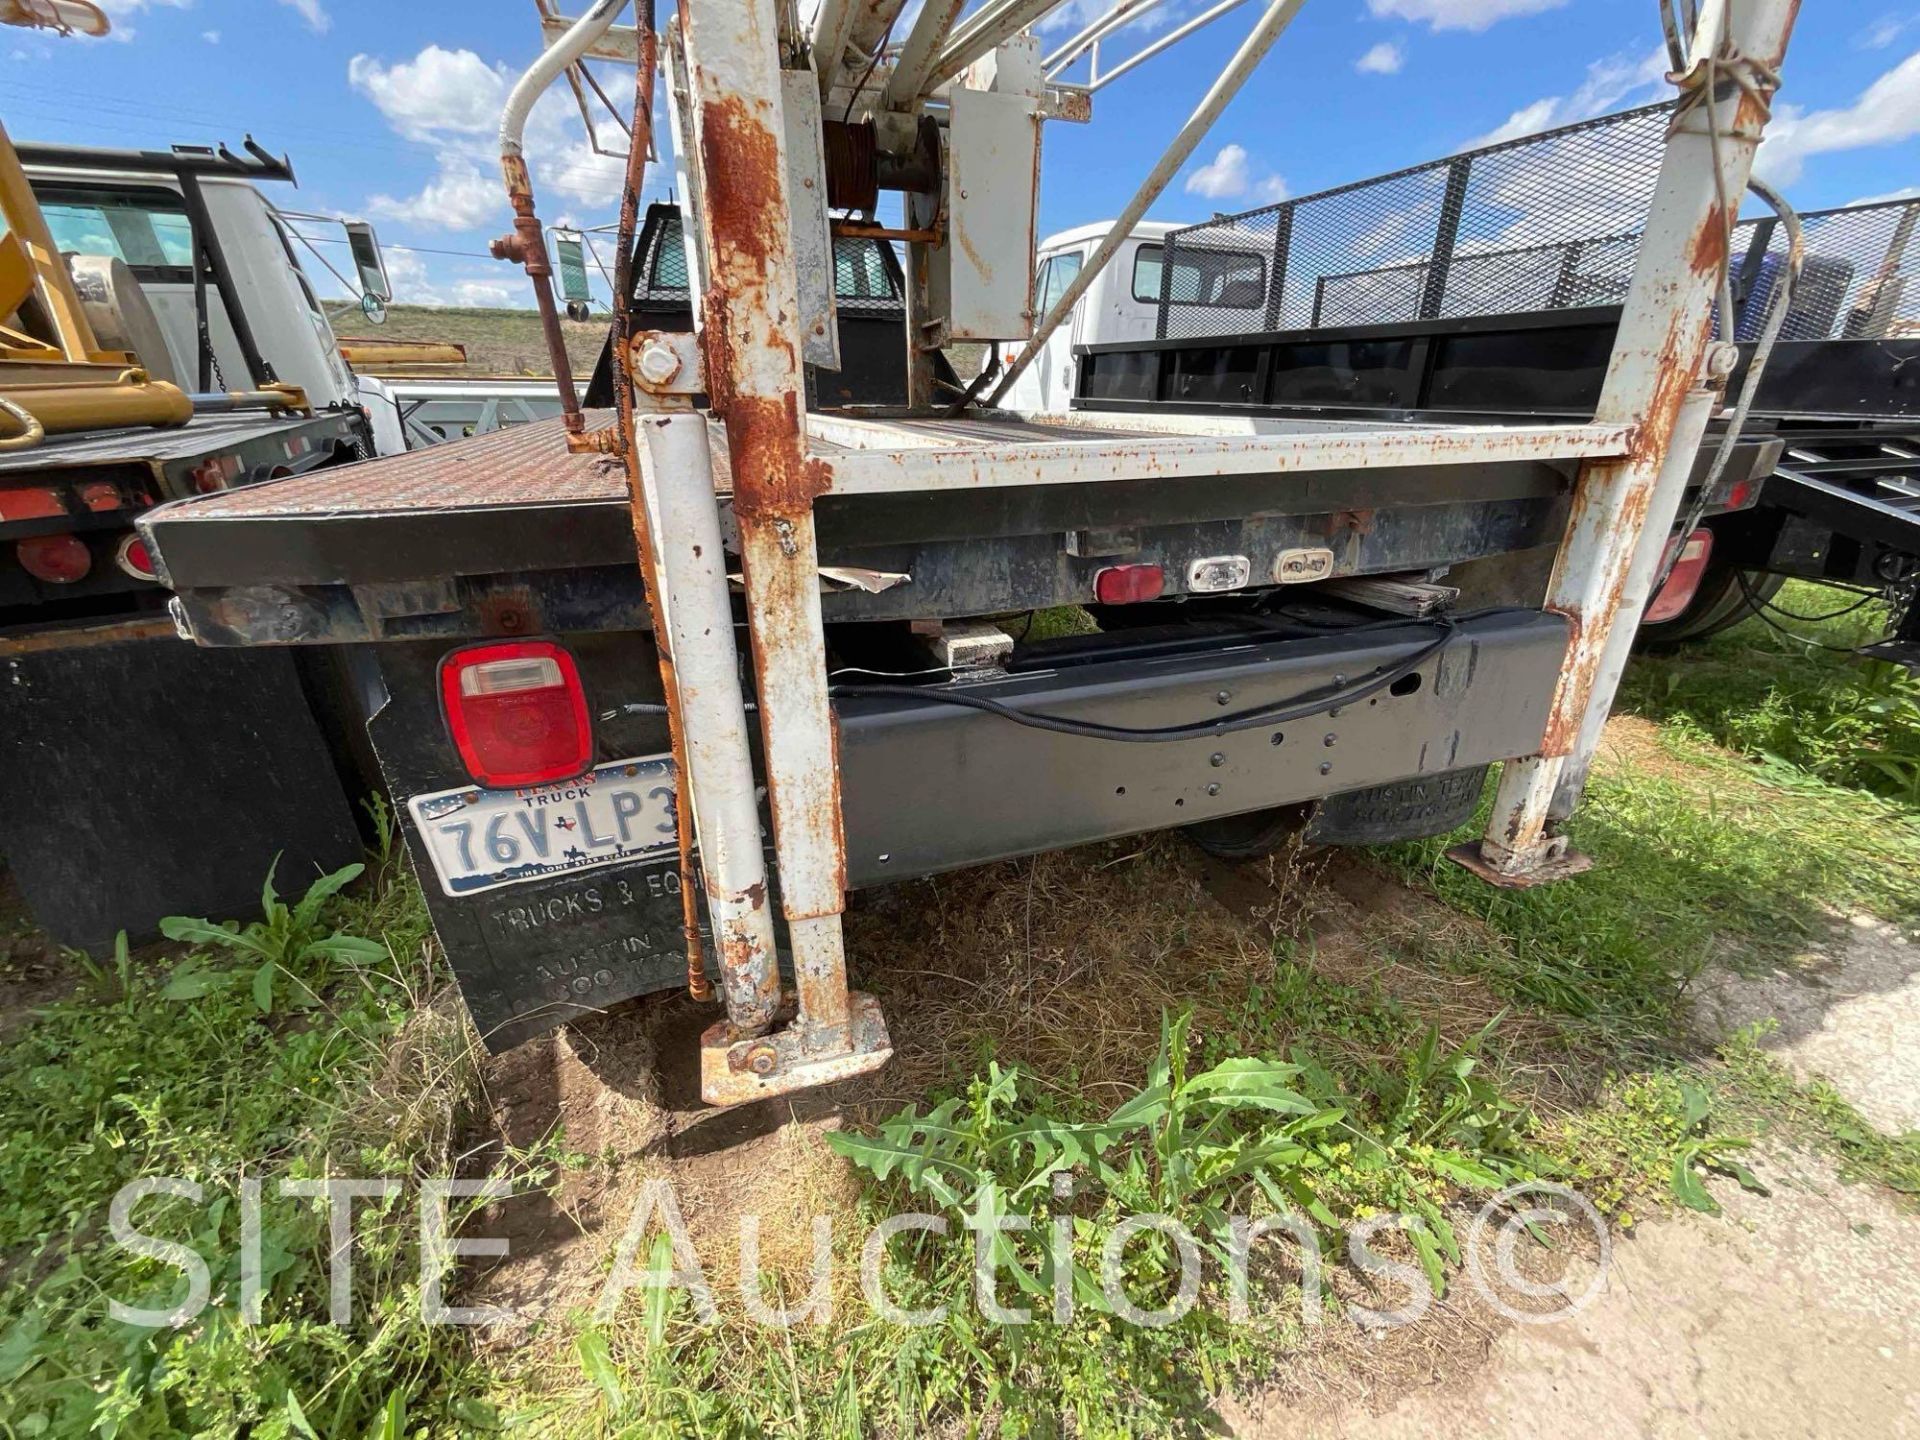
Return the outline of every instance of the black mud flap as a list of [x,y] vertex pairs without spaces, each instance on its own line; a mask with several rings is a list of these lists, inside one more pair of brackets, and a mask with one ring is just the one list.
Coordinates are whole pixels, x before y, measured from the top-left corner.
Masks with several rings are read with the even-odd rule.
[[1321,800],[1302,837],[1313,843],[1344,845],[1385,844],[1447,833],[1470,821],[1477,807],[1490,766],[1482,765],[1336,793]]
[[[558,1025],[646,993],[684,985],[686,965],[678,859],[609,863],[464,893],[451,893],[434,868],[407,799],[471,784],[448,737],[437,699],[437,667],[449,645],[432,641],[352,647],[360,704],[437,933],[487,1050],[498,1054]],[[644,635],[562,636],[575,652],[586,680],[601,763],[663,754],[670,747],[660,702],[657,661]]]
[[257,918],[262,880],[277,857],[276,888],[298,896],[315,877],[358,859],[362,848],[339,773],[289,652],[282,650],[208,650],[165,638],[13,656],[0,663],[0,847],[33,916],[58,942],[100,954],[122,929],[136,942],[151,938],[166,915]]

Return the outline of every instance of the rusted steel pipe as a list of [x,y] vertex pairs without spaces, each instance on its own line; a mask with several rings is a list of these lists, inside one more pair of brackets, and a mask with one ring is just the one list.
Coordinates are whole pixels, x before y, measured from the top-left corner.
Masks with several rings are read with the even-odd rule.
[[784,133],[776,0],[739,0],[727,6],[682,2],[680,13],[694,135],[692,166],[707,272],[702,304],[706,391],[726,426],[767,779],[779,862],[781,897],[797,979],[798,1012],[791,1025],[746,1050],[702,1041],[703,1095],[720,1102],[792,1090],[879,1066],[892,1052],[876,1004],[847,992],[842,928],[845,870],[836,730],[828,700],[813,505],[830,477],[805,450],[798,293]]
[[690,821],[699,834],[706,897],[719,955],[730,1041],[756,1037],[772,1026],[780,1001],[780,985],[756,791],[734,635],[732,609],[705,416],[689,411],[636,418],[645,506],[639,529],[651,524],[669,645],[673,652],[693,801],[691,817],[679,817],[683,832]]
[[551,286],[552,267],[544,242],[544,229],[536,213],[531,181],[521,146],[525,123],[533,105],[554,78],[580,57],[612,24],[627,0],[597,0],[587,13],[529,67],[509,95],[500,124],[501,168],[514,218],[514,231],[490,243],[492,256],[521,264],[533,285],[541,326],[562,405],[564,427],[570,439],[583,433],[584,422]]
[[1591,763],[1626,666],[1643,613],[1652,600],[1659,578],[1660,566],[1711,417],[1721,397],[1719,390],[1702,387],[1689,391],[1677,417],[1668,450],[1654,486],[1643,533],[1629,567],[1621,600],[1575,745],[1563,765],[1549,811],[1549,824],[1565,823],[1582,799]]
[[829,229],[835,237],[886,239],[918,244],[937,245],[941,238],[941,232],[936,229],[922,229],[891,227],[875,223],[836,218],[830,221]]
[[683,935],[688,992],[696,1001],[710,1001],[713,992],[705,971],[692,853],[694,827],[682,708],[670,633],[664,617],[662,580],[646,514],[638,445],[634,427],[634,379],[630,354],[632,257],[638,207],[651,140],[651,122],[658,53],[653,0],[638,0],[636,11],[638,42],[633,120],[629,128],[629,151],[616,238],[613,316],[613,360],[619,381],[615,386],[617,425],[628,473],[630,505],[638,560],[645,587],[667,713],[670,748],[675,765],[678,865],[681,881]]
[[[1473,868],[1504,883],[1529,884],[1568,864],[1567,841],[1546,831],[1554,794],[1587,715],[1661,471],[1683,406],[1701,371],[1735,209],[1746,185],[1770,108],[1764,84],[1735,84],[1736,75],[1773,76],[1782,62],[1797,10],[1797,0],[1751,0],[1738,6],[1706,7],[1683,84],[1694,101],[1680,109],[1670,134],[1594,421],[1631,426],[1624,456],[1583,462],[1545,605],[1568,618],[1572,633],[1538,756],[1508,763]],[[1728,82],[1707,95],[1702,74],[1717,73]]]

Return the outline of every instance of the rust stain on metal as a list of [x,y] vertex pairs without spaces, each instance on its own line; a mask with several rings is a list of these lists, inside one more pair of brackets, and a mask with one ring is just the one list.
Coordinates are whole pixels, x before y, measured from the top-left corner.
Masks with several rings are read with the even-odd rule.
[[1716,202],[1709,206],[1700,228],[1696,231],[1688,256],[1689,266],[1698,273],[1716,273],[1728,256],[1728,234],[1726,210]]
[[160,617],[84,626],[75,628],[0,636],[0,656],[12,656],[109,645],[139,640],[177,639],[177,633],[171,619]]

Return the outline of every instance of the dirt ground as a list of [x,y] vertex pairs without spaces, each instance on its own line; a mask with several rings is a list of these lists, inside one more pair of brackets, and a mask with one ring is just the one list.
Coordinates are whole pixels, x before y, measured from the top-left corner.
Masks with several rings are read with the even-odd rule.
[[[1596,1300],[1580,1314],[1555,1324],[1507,1327],[1471,1362],[1380,1404],[1234,1399],[1221,1408],[1232,1434],[1249,1437],[1479,1437],[1920,1436],[1920,1217],[1897,1210],[1884,1193],[1840,1182],[1824,1159],[1776,1150],[1756,1158],[1774,1190],[1767,1198],[1716,1185],[1726,1215],[1647,1222],[1614,1244],[1610,1269]],[[1576,1272],[1565,1283],[1577,1293],[1588,1277]]]

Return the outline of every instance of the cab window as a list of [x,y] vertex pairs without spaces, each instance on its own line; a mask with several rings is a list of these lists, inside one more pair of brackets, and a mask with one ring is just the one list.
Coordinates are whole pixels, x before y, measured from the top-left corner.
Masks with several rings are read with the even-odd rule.
[[1036,277],[1035,321],[1052,311],[1053,307],[1066,292],[1082,268],[1083,256],[1078,252],[1068,252],[1048,257]]
[[55,245],[59,251],[111,256],[127,262],[138,279],[177,282],[192,279],[193,245],[191,225],[177,194],[161,189],[86,187],[48,184],[34,187]]
[[1132,289],[1134,300],[1158,304],[1164,282],[1171,303],[1249,309],[1263,303],[1265,296],[1265,266],[1262,257],[1250,252],[1191,249],[1177,246],[1170,276],[1163,277],[1164,247],[1156,244],[1139,246],[1134,261]]

